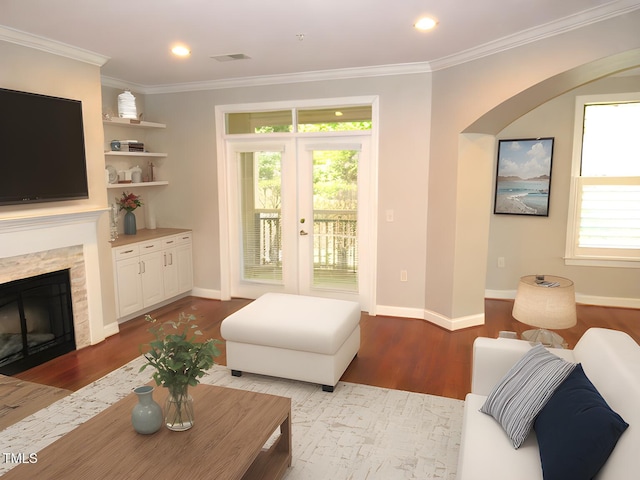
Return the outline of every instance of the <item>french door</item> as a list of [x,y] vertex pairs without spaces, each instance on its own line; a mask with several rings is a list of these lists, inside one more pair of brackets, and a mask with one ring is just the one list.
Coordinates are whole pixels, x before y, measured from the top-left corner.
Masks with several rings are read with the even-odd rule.
[[368,308],[371,288],[369,266],[373,260],[367,258],[370,230],[370,148],[370,136],[315,137],[293,138],[282,141],[231,141],[227,143],[227,162],[229,211],[230,295],[254,299],[266,292],[280,292],[348,299],[359,301],[363,309]]

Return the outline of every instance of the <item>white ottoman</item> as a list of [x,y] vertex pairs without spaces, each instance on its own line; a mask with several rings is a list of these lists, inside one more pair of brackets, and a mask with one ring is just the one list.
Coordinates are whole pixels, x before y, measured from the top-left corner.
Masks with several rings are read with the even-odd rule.
[[360,344],[360,305],[355,302],[289,294],[268,293],[224,319],[221,325],[221,333],[226,342],[227,366],[235,376],[240,376],[243,371],[321,384],[323,390],[331,392],[358,351]]

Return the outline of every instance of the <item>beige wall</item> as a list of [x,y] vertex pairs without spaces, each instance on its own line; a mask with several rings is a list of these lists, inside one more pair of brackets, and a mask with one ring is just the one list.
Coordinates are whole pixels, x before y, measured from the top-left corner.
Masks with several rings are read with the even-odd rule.
[[[467,143],[475,141],[462,133],[479,118],[509,99],[551,77],[589,62],[640,47],[640,37],[637,33],[637,26],[640,22],[640,11],[625,15],[454,67],[435,72],[433,76],[433,127],[431,131],[429,197],[425,302],[426,315],[433,313],[455,320],[482,315],[489,244],[488,232],[492,208],[492,183],[488,181],[494,173],[495,143],[485,139],[486,145],[473,156]],[[534,89],[537,96],[517,104],[512,112],[507,109],[507,124],[528,112],[527,105],[533,108],[558,94],[557,89]],[[472,130],[467,133],[495,135],[506,125],[493,124],[485,131]],[[579,85],[580,78],[568,75],[565,91]],[[468,191],[472,171],[481,184]]]
[[[102,149],[103,135],[101,112],[100,70],[98,66],[10,43],[0,41],[0,87],[74,99],[82,101],[89,192],[89,199],[80,200],[0,207],[0,218],[69,213],[106,207],[104,160]],[[108,239],[108,222],[107,215],[103,214],[98,225],[98,236],[106,240],[98,245],[100,264],[100,280],[102,292],[103,325],[112,325],[115,321],[115,300],[111,262],[111,254]],[[5,116],[11,112],[3,112]]]
[[[104,159],[101,148],[103,135],[101,120],[100,85],[99,67],[10,43],[0,42],[0,57],[2,64],[0,71],[0,87],[74,99],[82,101],[89,187],[89,199],[39,204],[0,206],[0,216],[11,216],[18,212],[27,211],[31,214],[36,215],[42,212],[66,211],[105,205],[104,172]],[[9,112],[2,113],[10,116]]]
[[[520,118],[499,133],[498,137],[504,139],[554,137],[554,147],[549,217],[535,217],[504,215],[491,215],[487,267],[487,288],[493,296],[507,295],[515,291],[519,277],[526,274],[543,273],[564,276],[574,280],[579,300],[589,302],[591,297],[607,297],[621,299],[640,299],[640,268],[615,268],[576,266],[566,266],[563,259],[565,247],[574,128],[575,97],[579,95],[631,92],[640,92],[640,76],[623,76],[604,79],[569,92],[544,104]],[[505,257],[506,268],[497,268],[497,257]],[[495,159],[493,166],[495,172]]]
[[[215,105],[372,95],[378,95],[380,108],[379,182],[378,269],[377,304],[421,312],[424,304],[424,275],[426,231],[426,199],[430,121],[430,76],[426,74],[407,75],[319,82],[181,93],[146,95],[146,119],[167,123],[167,130],[161,134],[169,156],[162,165],[171,183],[156,194],[158,217],[158,225],[190,228],[194,229],[194,278],[196,287],[215,295],[220,289],[220,273],[215,128]],[[393,224],[386,222],[383,215],[388,208],[395,212]],[[408,271],[409,282],[400,282],[400,272],[403,268]]]
[[[382,311],[426,318],[447,327],[458,328],[483,321],[485,290],[512,288],[512,282],[532,267],[522,264],[517,250],[518,236],[503,230],[497,235],[495,217],[492,213],[496,136],[520,128],[517,123],[500,132],[508,124],[558,94],[612,69],[606,61],[596,69],[586,69],[587,76],[567,75],[563,86],[546,87],[545,80],[589,62],[640,47],[635,27],[640,21],[640,11],[430,74],[406,75],[190,92],[145,95],[145,119],[168,123],[156,146],[170,154],[161,166],[171,184],[155,191],[159,226],[194,228],[195,287],[213,295],[220,290],[220,270],[214,109],[216,105],[368,95],[380,95],[380,118],[377,286],[377,304]],[[597,279],[581,280],[577,287],[592,296],[628,297],[628,273],[606,273],[611,282],[606,291],[599,288]],[[551,212],[554,231],[564,228],[556,185],[567,180],[560,170],[554,176]],[[558,251],[533,251],[534,265],[557,265]],[[508,267],[494,274],[495,255],[506,257]],[[395,222],[387,223],[383,215],[388,208],[395,211]],[[399,282],[399,271],[407,269],[409,282]],[[504,105],[496,119],[487,114]],[[589,277],[602,273],[579,270]],[[548,126],[546,119],[536,119]],[[571,126],[559,125],[564,131]]]

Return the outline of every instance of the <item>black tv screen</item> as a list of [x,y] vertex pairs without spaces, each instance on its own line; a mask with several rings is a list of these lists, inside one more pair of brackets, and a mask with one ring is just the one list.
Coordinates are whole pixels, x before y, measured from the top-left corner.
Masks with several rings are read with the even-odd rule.
[[82,105],[80,101],[11,90],[0,88],[0,182],[0,205],[46,202],[88,198],[88,189],[82,109]]

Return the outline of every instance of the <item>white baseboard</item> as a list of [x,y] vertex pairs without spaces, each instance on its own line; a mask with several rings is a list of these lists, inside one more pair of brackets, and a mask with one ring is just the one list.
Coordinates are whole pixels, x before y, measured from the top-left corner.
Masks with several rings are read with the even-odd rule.
[[636,298],[603,297],[590,295],[584,295],[577,293],[576,296],[576,302],[580,304],[613,307],[627,308],[640,309],[640,299]]
[[[457,318],[450,318],[436,312],[414,308],[410,308],[390,306],[377,306],[376,314],[383,315],[394,316],[404,318],[416,318],[425,320],[447,330],[452,331],[484,324],[484,312]],[[626,308],[640,309],[640,299],[634,298],[602,297],[604,296],[585,295],[576,293],[576,302],[579,304]],[[485,298],[496,299],[507,299],[511,300],[515,299],[516,290],[485,290]]]
[[216,300],[220,300],[222,298],[221,291],[218,290],[208,289],[198,287],[194,287],[192,290],[191,295],[196,297],[212,299]]
[[392,306],[376,305],[376,315],[389,316],[399,317],[403,318],[407,318],[424,319],[424,310],[419,308],[400,307]]
[[117,321],[104,326],[104,332],[105,338],[113,335],[119,333],[119,325]]
[[[483,325],[485,321],[484,312],[456,318],[450,318],[439,313],[423,309],[417,308],[394,306],[376,305],[375,315],[392,316],[402,318],[409,318],[425,320],[449,331],[454,331],[475,326]],[[640,309],[640,299],[604,297],[591,296],[576,294],[576,301],[582,304],[630,308]],[[498,299],[515,299],[516,290],[485,290],[485,298]],[[198,297],[221,300],[221,291],[194,287],[191,294]]]
[[484,314],[482,313],[453,319],[432,311],[417,308],[413,308],[390,306],[382,306],[378,305],[376,308],[376,315],[383,315],[404,318],[412,318],[425,320],[447,330],[452,331],[460,329],[484,324]]
[[424,319],[447,330],[452,331],[484,324],[484,313],[455,318],[450,318],[436,312],[425,310],[424,313]]
[[[613,307],[640,309],[640,298],[609,297],[590,295],[580,294],[579,291],[576,295],[576,302],[580,304]],[[496,299],[515,299],[516,290],[485,290],[485,298]]]
[[492,299],[511,299],[511,300],[515,299],[516,294],[516,290],[485,290],[485,298]]

